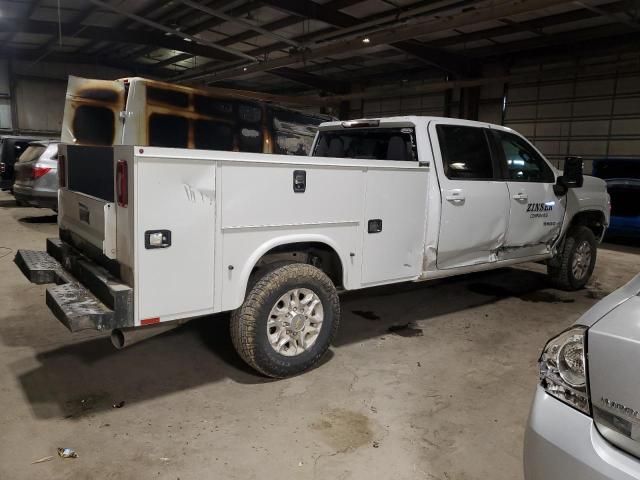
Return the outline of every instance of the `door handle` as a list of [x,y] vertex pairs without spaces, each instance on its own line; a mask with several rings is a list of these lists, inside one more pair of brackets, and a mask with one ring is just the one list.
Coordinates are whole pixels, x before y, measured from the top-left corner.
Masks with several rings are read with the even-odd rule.
[[520,192],[516,194],[512,196],[512,198],[517,201],[524,201],[528,200],[528,196],[526,193]]
[[463,202],[465,199],[464,193],[462,189],[453,189],[448,191],[447,191],[445,195],[445,199],[451,202]]

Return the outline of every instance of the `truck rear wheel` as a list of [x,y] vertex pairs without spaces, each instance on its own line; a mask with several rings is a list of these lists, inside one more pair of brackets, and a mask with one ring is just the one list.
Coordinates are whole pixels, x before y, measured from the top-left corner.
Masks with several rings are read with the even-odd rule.
[[244,361],[261,373],[270,377],[282,378],[302,373],[316,364],[326,352],[338,328],[340,317],[339,300],[335,286],[326,274],[317,268],[310,265],[297,263],[280,267],[267,273],[252,286],[242,306],[232,313],[230,326],[232,342],[235,348]]
[[548,274],[553,284],[558,288],[569,291],[576,290],[583,288],[591,277],[595,265],[597,253],[597,242],[593,233],[589,228],[582,226],[571,228],[567,234],[564,245],[556,266],[548,265]]

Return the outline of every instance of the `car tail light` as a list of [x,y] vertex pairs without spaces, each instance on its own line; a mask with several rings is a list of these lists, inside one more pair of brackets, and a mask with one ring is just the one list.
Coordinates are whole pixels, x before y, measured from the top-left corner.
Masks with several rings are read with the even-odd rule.
[[58,155],[58,171],[59,187],[63,189],[66,185],[66,159],[64,155]]
[[540,383],[548,394],[590,416],[590,401],[587,383],[586,338],[586,326],[575,326],[552,338],[544,348],[539,360],[540,378]]
[[51,170],[51,167],[33,166],[31,172],[31,176],[33,180],[35,180],[41,177],[47,173]]
[[128,203],[128,171],[127,164],[126,160],[118,160],[117,164],[116,177],[116,185],[117,197],[118,205],[122,207],[127,207]]

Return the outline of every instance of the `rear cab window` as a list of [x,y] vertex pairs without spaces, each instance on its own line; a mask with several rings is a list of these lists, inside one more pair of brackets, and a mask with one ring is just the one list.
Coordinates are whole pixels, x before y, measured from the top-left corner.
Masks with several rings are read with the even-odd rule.
[[497,169],[491,153],[491,149],[485,128],[471,126],[439,124],[436,128],[440,148],[442,155],[445,174],[449,179],[464,180],[494,180]]
[[363,128],[326,130],[320,132],[313,152],[313,156],[324,157],[382,160],[405,161],[418,161],[415,137],[415,131],[413,127],[390,128],[378,127],[374,128]]

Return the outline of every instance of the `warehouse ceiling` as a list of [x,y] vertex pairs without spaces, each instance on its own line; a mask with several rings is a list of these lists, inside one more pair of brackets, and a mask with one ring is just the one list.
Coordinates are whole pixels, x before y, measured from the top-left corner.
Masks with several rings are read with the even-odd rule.
[[335,95],[386,83],[403,82],[409,79],[462,80],[482,76],[482,66],[493,61],[507,64],[557,56],[579,57],[614,51],[640,51],[640,0],[599,1],[515,0],[474,1],[470,0],[266,0],[262,1],[128,0],[0,0],[1,56],[34,64],[55,62],[95,64],[113,67],[133,74],[172,81],[229,87],[273,93]]

